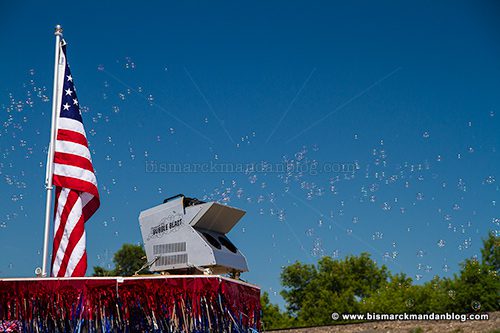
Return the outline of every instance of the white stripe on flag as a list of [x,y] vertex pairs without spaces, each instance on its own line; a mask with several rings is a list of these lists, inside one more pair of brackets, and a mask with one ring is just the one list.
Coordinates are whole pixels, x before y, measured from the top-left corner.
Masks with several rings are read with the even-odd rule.
[[84,230],[83,234],[78,242],[74,248],[71,254],[66,270],[65,276],[71,276],[74,270],[85,252],[85,251],[86,234]]
[[[91,194],[84,193],[88,195],[82,196],[84,195],[79,196],[71,210],[68,216],[66,223],[65,229],[60,242],[54,262],[53,269],[53,275],[57,276],[61,264],[64,258],[64,254],[66,250],[69,240],[74,228],[81,216],[83,209],[93,197]],[[70,258],[72,258],[74,254],[70,254]],[[80,238],[79,242],[82,240]]]
[[67,218],[65,228],[63,234],[61,238],[54,262],[53,269],[53,275],[57,276],[64,257],[65,252],[71,235],[75,226],[80,218],[82,213],[82,204],[81,199],[82,198],[78,197],[69,214]]
[[66,188],[61,188],[61,190],[59,196],[56,201],[58,204],[57,210],[54,223],[54,237],[60,225],[60,218],[64,208],[66,204],[67,198],[70,191],[70,189]]
[[56,143],[56,147],[55,152],[67,153],[83,157],[87,159],[91,162],[91,157],[89,149],[83,145],[76,143],[68,141],[57,140]]
[[97,181],[94,173],[88,170],[78,167],[62,164],[54,163],[54,175],[73,178],[91,183],[97,187]]
[[82,123],[79,121],[69,118],[64,117],[60,117],[58,123],[58,129],[62,129],[74,131],[86,136],[86,134]]

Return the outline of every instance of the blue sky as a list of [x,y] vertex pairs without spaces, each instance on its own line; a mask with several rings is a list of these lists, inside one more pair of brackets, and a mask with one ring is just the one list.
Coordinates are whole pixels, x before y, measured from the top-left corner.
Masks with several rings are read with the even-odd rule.
[[[420,282],[458,272],[458,262],[480,253],[481,241],[489,230],[499,230],[499,180],[500,56],[498,6],[492,2],[406,2],[392,1],[320,2],[302,1],[201,3],[197,2],[88,2],[84,4],[71,3],[3,2],[0,6],[0,105],[1,109],[0,208],[0,277],[30,276],[41,260],[45,192],[43,186],[50,121],[54,44],[53,25],[62,24],[71,64],[100,187],[101,208],[87,225],[89,265],[111,265],[112,254],[125,242],[141,243],[137,218],[140,211],[160,203],[166,197],[179,193],[224,202],[248,212],[231,233],[230,238],[246,255],[251,271],[242,277],[270,292],[273,300],[278,301],[280,268],[297,260],[313,264],[322,254],[339,257],[368,251],[377,262],[386,264],[393,272],[404,272]],[[156,163],[289,165],[290,171],[159,173],[146,172],[146,162]],[[355,168],[354,172],[339,172],[341,166]]]

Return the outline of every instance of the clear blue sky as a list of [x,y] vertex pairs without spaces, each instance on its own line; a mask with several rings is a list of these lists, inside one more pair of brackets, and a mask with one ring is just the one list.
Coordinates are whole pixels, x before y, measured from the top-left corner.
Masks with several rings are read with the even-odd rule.
[[[500,79],[499,6],[492,1],[395,1],[317,2],[307,1],[251,2],[227,1],[207,3],[185,1],[159,2],[88,2],[84,6],[73,2],[45,4],[13,1],[0,4],[0,99],[2,127],[0,133],[0,251],[0,277],[30,276],[41,260],[45,192],[43,187],[50,120],[54,44],[53,25],[63,25],[72,70],[92,151],[101,194],[101,208],[87,224],[89,266],[111,264],[112,254],[125,242],[142,242],[137,219],[139,212],[177,193],[222,201],[248,211],[229,236],[246,255],[251,271],[242,277],[267,289],[278,302],[280,268],[297,260],[313,264],[322,254],[340,257],[365,251],[395,272],[405,272],[416,280],[427,281],[435,275],[449,276],[458,271],[458,262],[480,253],[481,239],[490,230],[498,230],[500,217],[499,170]],[[285,159],[294,167],[288,172],[244,172],[146,173],[146,162],[169,163],[282,163]],[[329,171],[311,172],[311,168],[335,167],[343,163],[357,166],[355,173]]]

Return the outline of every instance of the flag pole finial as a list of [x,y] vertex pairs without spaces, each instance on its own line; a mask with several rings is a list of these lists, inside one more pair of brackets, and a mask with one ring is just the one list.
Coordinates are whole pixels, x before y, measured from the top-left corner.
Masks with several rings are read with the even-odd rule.
[[59,24],[55,26],[55,28],[54,35],[58,36],[62,36],[63,28],[62,30],[61,24],[60,26]]

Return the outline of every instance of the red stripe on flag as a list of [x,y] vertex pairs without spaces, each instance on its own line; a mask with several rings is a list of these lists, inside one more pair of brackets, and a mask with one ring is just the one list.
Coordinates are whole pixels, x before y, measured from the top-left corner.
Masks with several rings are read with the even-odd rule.
[[85,223],[95,212],[96,212],[100,205],[100,202],[98,197],[93,197],[83,208],[82,212],[82,216],[84,216]]
[[76,276],[76,277],[80,276],[84,276],[86,272],[87,266],[87,255],[86,250],[79,262],[74,269],[71,275],[72,276]]
[[67,267],[72,256],[73,251],[75,247],[82,237],[84,233],[84,226],[85,220],[84,222],[83,216],[81,216],[74,227],[70,235],[69,240],[64,253],[63,259],[60,266],[57,276],[60,277],[65,277]]
[[83,192],[87,192],[97,197],[99,197],[98,191],[96,186],[89,182],[83,180],[70,177],[67,177],[59,175],[54,175],[54,183],[55,185],[72,189]]
[[94,173],[94,171],[92,163],[87,158],[80,156],[68,153],[65,153],[56,151],[54,155],[54,163],[62,164],[67,165],[78,167],[85,169]]
[[83,145],[88,148],[88,142],[86,137],[82,134],[78,132],[73,131],[64,129],[58,129],[57,140],[74,142],[75,143]]
[[[74,205],[79,197],[78,193],[75,191],[69,191],[67,199],[65,204],[61,213],[59,225],[58,229],[55,232],[54,237],[52,259],[52,264],[54,263],[56,256],[58,250],[66,227],[66,223],[69,215]],[[56,198],[55,206],[58,207],[59,205],[59,195]],[[57,210],[56,213],[57,215]]]

